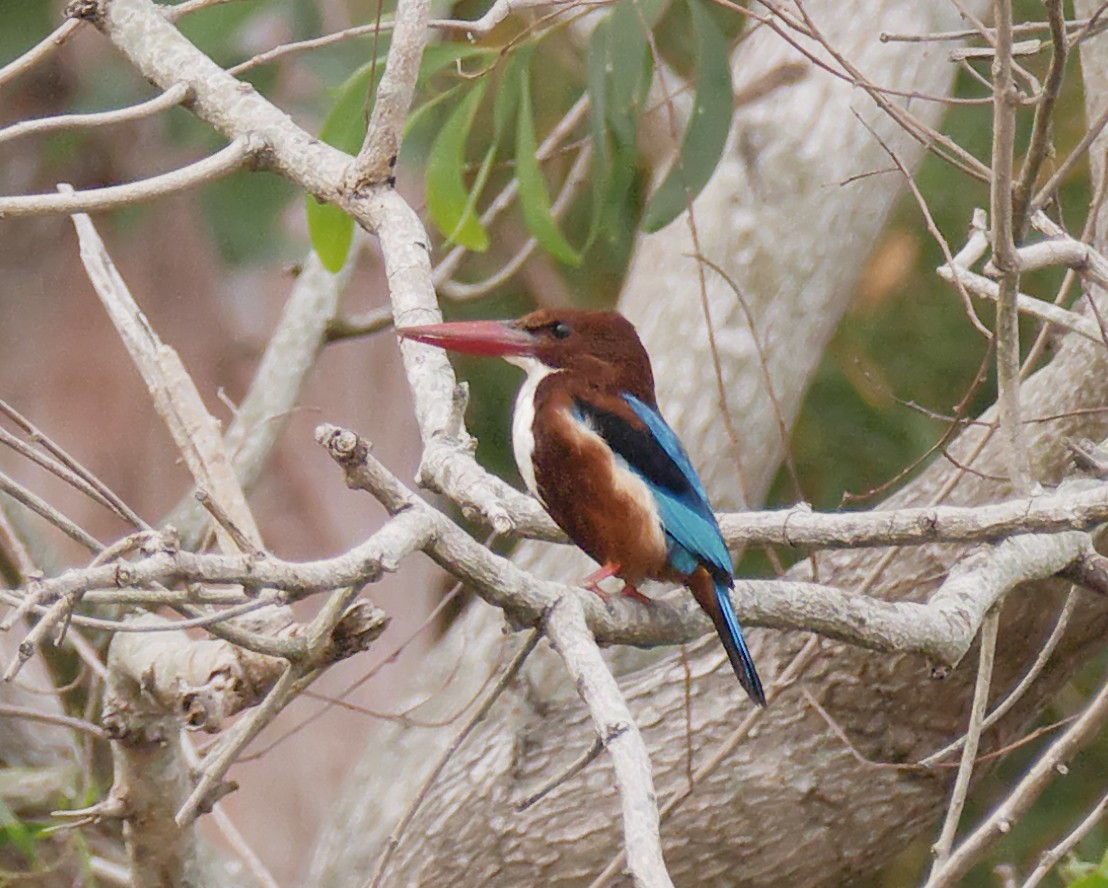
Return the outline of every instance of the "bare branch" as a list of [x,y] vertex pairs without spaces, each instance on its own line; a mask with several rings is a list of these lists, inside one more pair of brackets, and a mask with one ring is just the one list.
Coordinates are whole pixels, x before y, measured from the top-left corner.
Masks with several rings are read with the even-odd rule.
[[150,527],[113,490],[50,437],[40,430],[24,416],[4,400],[0,398],[0,411],[25,432],[30,439],[54,457],[58,464],[64,467],[82,480],[89,490],[88,494],[104,504],[126,522],[137,528],[146,528]]
[[[1051,133],[1052,118],[1061,88],[1069,48],[1065,32],[1064,13],[1061,0],[1045,0],[1051,33],[1053,50],[1049,68],[1043,88],[1036,105],[1031,135],[1019,180],[1016,184],[1012,199],[1013,229],[1017,234],[1023,231],[1028,214],[1028,204],[1043,163],[1052,152]],[[1011,25],[1009,21],[1009,39],[1011,36]]]
[[1013,196],[1013,165],[1015,134],[1015,113],[1018,97],[1012,77],[1012,13],[1010,0],[994,0],[993,6],[997,32],[996,53],[993,64],[994,99],[991,198],[992,245],[995,263],[1000,273],[996,318],[998,406],[1001,432],[1008,456],[1008,469],[1012,485],[1022,493],[1028,492],[1032,479],[1021,426],[1019,333],[1017,303],[1019,267],[1015,254]]
[[41,214],[98,212],[130,206],[189,189],[221,178],[243,167],[261,148],[260,143],[249,139],[233,141],[218,152],[205,159],[154,177],[128,184],[68,193],[0,197],[0,218]]
[[34,67],[61,46],[84,23],[80,20],[70,19],[65,22],[49,35],[25,53],[0,69],[0,86],[17,77]]
[[404,125],[411,102],[427,37],[430,14],[430,0],[406,0],[398,4],[385,70],[377,90],[365,140],[346,177],[347,187],[354,193],[369,186],[392,182]]
[[1108,520],[1108,489],[1085,478],[1066,483],[1055,492],[1047,492],[1023,499],[975,507],[937,506],[855,512],[820,513],[803,504],[784,510],[719,514],[719,523],[729,546],[736,548],[743,543],[822,548],[897,545],[917,545],[935,541],[966,542],[996,540],[1025,531],[1047,531],[1065,529],[1089,529]]
[[106,739],[106,734],[100,727],[90,722],[61,714],[41,711],[24,707],[0,703],[0,717],[23,719],[29,721],[58,725],[76,731],[84,733],[101,740]]
[[72,539],[95,553],[104,547],[101,543],[44,500],[4,473],[0,471],[0,492],[5,493],[52,524]]
[[637,725],[610,671],[589,632],[579,598],[572,593],[563,596],[552,606],[546,618],[545,627],[551,641],[562,658],[578,692],[587,705],[597,732],[611,756],[621,799],[627,864],[636,885],[642,888],[665,888],[672,885],[662,856],[658,809],[648,753]]
[[940,834],[932,849],[935,858],[932,871],[932,877],[941,870],[948,859],[965,804],[974,767],[987,708],[997,640],[1000,603],[986,617],[982,627],[977,676],[967,731],[957,775]]
[[[1019,683],[988,715],[981,724],[981,730],[984,731],[1000,720],[1023,696],[1042,672],[1069,625],[1069,619],[1077,603],[1079,593],[1076,588],[1071,588],[1053,629],[1050,635],[1039,651],[1034,662],[1021,679]],[[948,755],[961,749],[967,738],[965,734],[957,740],[919,762],[922,767],[932,767]]]
[[188,88],[183,84],[177,84],[165,92],[138,104],[120,109],[95,113],[71,114],[24,121],[0,129],[0,144],[27,135],[48,133],[71,128],[90,128],[117,124],[143,118],[176,106],[185,101],[188,96]]
[[1035,888],[1056,864],[1073,850],[1080,841],[1096,827],[1100,825],[1108,808],[1108,793],[1089,811],[1087,816],[1066,836],[1052,847],[1043,852],[1034,869],[1019,888]]
[[535,629],[528,636],[495,684],[484,697],[480,704],[448,746],[443,751],[422,782],[419,789],[413,796],[404,813],[392,830],[376,862],[372,876],[367,884],[367,888],[379,888],[393,854],[419,808],[446,765],[473,731],[485,718],[493,705],[510,683],[515,679],[527,658],[535,648],[542,636],[541,630]]
[[[221,508],[247,537],[260,549],[260,535],[225,451],[218,424],[208,412],[188,373],[176,352],[161,342],[126,287],[89,218],[82,214],[73,217],[81,245],[81,255],[90,279],[146,384],[154,403],[198,485],[219,501]],[[221,527],[217,529],[223,551],[231,551],[235,544]]]
[[1033,765],[1010,793],[958,847],[929,883],[930,888],[942,888],[959,884],[964,876],[992,844],[1006,834],[1056,776],[1068,772],[1068,762],[1079,749],[1099,732],[1108,720],[1108,684],[1104,684],[1074,723],[1040,755]]

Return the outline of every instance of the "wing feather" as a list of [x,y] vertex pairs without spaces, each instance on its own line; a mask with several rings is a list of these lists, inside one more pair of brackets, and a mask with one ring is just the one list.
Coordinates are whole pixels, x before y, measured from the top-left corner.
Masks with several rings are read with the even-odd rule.
[[[645,482],[656,502],[669,547],[669,563],[678,573],[691,574],[702,563],[715,576],[729,583],[732,575],[732,564],[703,486],[677,436],[655,409],[632,395],[623,394],[610,410],[593,402],[577,399],[575,406],[579,414],[606,442],[620,459]],[[630,408],[630,415],[624,415],[625,408]]]

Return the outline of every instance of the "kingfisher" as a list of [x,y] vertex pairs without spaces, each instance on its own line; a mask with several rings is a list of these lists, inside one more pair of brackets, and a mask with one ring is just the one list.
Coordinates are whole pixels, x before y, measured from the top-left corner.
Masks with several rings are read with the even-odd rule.
[[469,321],[400,328],[400,337],[466,354],[501,357],[527,373],[515,402],[512,424],[512,451],[525,484],[567,536],[601,566],[581,582],[584,587],[603,595],[598,583],[612,576],[624,581],[623,594],[649,601],[637,588],[644,580],[677,581],[685,585],[713,622],[738,680],[754,703],[764,707],[767,701],[728,592],[733,586],[732,563],[704,487],[678,437],[658,411],[651,362],[633,325],[617,311],[538,310],[513,321]]

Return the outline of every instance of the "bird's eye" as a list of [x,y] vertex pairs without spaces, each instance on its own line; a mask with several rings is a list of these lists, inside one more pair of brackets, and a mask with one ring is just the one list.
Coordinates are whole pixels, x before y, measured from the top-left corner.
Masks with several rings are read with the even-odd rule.
[[557,339],[566,339],[570,334],[570,329],[568,325],[560,321],[557,321],[550,325],[550,333]]

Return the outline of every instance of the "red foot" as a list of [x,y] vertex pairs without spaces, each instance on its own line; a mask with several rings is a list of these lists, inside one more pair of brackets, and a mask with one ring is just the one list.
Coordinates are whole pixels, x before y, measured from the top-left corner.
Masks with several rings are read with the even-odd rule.
[[[621,565],[608,562],[581,581],[582,587],[595,593],[603,600],[607,600],[607,594],[598,587],[601,581],[620,574]],[[651,599],[643,594],[632,583],[626,582],[620,591],[621,595],[635,599],[644,604],[651,604]]]
[[629,583],[625,583],[620,594],[638,601],[641,603],[648,605],[652,604],[652,599],[641,592],[633,585]]
[[617,575],[620,569],[620,565],[608,562],[596,571],[589,575],[580,582],[582,587],[593,592],[606,601],[607,595],[599,587],[600,582],[606,579]]

